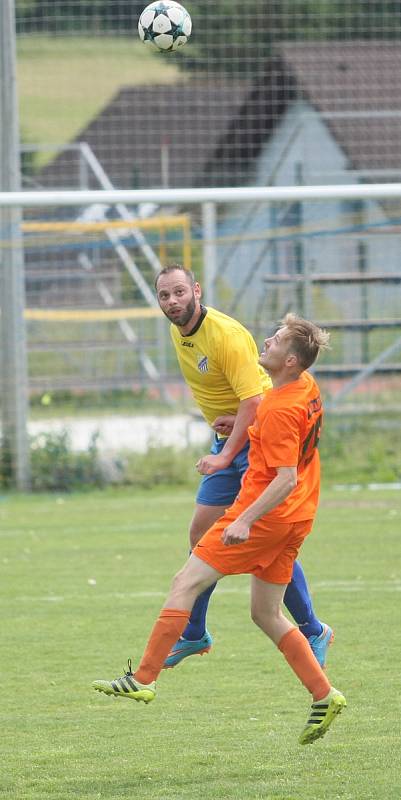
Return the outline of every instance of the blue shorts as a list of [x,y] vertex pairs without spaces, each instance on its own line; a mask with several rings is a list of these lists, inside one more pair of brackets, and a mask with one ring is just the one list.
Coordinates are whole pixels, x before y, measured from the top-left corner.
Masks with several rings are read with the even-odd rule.
[[[249,440],[240,452],[235,457],[228,467],[213,474],[203,476],[198,491],[196,498],[196,503],[208,506],[223,506],[227,508],[233,503],[240,489],[242,477],[248,467],[248,462]],[[226,438],[219,438],[215,433],[213,443],[210,452],[213,454],[219,454],[222,450],[226,441]]]

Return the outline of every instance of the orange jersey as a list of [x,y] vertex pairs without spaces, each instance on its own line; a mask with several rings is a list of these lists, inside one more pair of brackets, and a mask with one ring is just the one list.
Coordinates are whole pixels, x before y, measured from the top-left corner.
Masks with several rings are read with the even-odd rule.
[[317,448],[322,421],[323,412],[319,389],[314,379],[310,373],[304,371],[298,379],[282,387],[267,390],[258,408],[255,423],[248,430],[250,440],[249,467],[244,477],[242,487],[235,504],[237,516],[241,513],[241,508],[247,507],[260,495],[276,476],[278,467],[297,467],[298,484],[284,501],[269,512],[259,522],[265,518],[270,521],[275,520],[287,523],[314,519],[318,503],[320,482],[320,462]]

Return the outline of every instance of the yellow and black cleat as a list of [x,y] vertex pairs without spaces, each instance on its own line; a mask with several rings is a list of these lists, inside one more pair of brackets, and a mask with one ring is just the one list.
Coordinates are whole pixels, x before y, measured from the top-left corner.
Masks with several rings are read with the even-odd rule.
[[329,693],[326,697],[319,701],[312,703],[311,709],[307,723],[303,730],[299,739],[299,743],[303,745],[311,743],[325,735],[328,729],[336,717],[347,705],[345,697],[339,691],[332,687]]
[[137,680],[131,670],[131,661],[129,658],[128,663],[128,670],[125,675],[112,681],[98,680],[93,681],[92,686],[96,691],[102,692],[108,695],[113,695],[117,697],[123,697],[145,702],[147,704],[153,700],[156,693],[156,684],[154,681],[148,685],[142,684]]

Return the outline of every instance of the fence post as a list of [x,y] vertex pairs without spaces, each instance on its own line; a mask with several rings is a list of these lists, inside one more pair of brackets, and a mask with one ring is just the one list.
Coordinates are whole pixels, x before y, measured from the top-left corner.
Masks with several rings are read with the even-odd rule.
[[215,302],[215,294],[217,270],[216,233],[216,206],[214,202],[203,202],[202,207],[203,241],[203,266],[204,274],[203,279],[205,294],[205,299],[207,304],[213,306]]
[[[30,489],[30,470],[27,425],[28,395],[28,380],[25,323],[24,316],[25,300],[23,247],[21,236],[21,208],[17,206],[0,209],[0,238],[4,246],[0,247],[1,289],[0,295],[1,311],[0,323],[1,327],[2,427],[2,450],[3,464],[9,476],[11,484],[20,490]],[[0,7],[0,118],[3,122],[0,127],[0,186],[2,191],[20,191],[20,163],[18,113],[16,81],[15,13],[14,0],[2,0]]]

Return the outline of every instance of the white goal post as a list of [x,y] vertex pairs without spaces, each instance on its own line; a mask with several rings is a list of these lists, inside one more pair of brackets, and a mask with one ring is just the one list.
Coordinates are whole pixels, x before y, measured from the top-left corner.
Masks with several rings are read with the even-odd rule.
[[401,198],[401,183],[363,184],[352,184],[295,186],[253,187],[222,187],[183,189],[114,190],[68,190],[0,192],[0,207],[39,207],[89,205],[97,203],[113,205],[120,203],[128,204],[155,203],[162,205],[198,204],[207,202],[226,203],[263,201],[268,202],[320,200],[385,199]]

